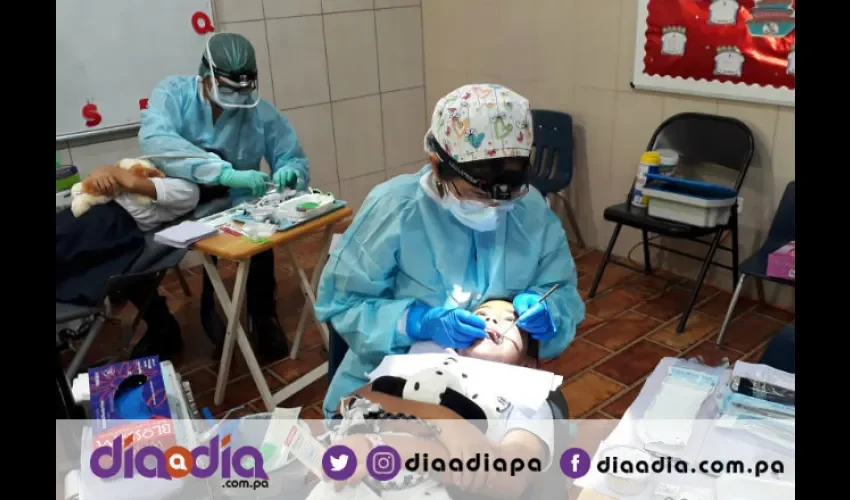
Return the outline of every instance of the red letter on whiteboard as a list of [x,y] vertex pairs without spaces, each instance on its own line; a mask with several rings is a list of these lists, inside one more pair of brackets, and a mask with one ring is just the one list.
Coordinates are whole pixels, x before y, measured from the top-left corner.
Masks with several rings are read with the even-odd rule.
[[193,13],[191,20],[192,25],[194,30],[197,34],[202,35],[214,32],[214,28],[211,20],[207,14],[201,11]]
[[85,125],[88,127],[94,127],[100,124],[102,120],[102,117],[98,110],[97,106],[92,103],[88,103],[82,107],[82,115],[85,120]]
[[139,100],[139,106],[140,110],[142,110],[147,109],[148,105],[148,98],[144,98]]

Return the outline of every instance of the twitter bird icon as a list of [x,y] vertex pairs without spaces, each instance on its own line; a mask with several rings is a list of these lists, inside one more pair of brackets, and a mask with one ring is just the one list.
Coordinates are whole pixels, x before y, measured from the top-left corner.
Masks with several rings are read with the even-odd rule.
[[336,445],[328,448],[325,452],[322,459],[322,467],[327,477],[336,481],[344,481],[351,477],[355,472],[357,465],[357,460],[353,450],[345,446],[340,445]]

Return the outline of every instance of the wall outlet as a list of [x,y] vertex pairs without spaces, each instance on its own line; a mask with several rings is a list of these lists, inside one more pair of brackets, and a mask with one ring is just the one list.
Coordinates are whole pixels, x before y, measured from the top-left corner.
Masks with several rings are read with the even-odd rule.
[[743,201],[744,201],[743,197],[740,197],[740,195],[737,199],[737,212],[738,214],[742,214],[743,212]]

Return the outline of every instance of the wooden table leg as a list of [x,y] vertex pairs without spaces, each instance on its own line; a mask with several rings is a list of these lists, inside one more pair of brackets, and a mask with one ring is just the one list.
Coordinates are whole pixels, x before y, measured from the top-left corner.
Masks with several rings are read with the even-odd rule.
[[238,264],[232,299],[229,295],[217,269],[210,256],[204,254],[204,265],[218,299],[227,318],[227,327],[214,397],[214,402],[217,406],[222,404],[229,375],[235,344],[237,343],[244,357],[250,373],[268,410],[272,411],[274,407],[272,396],[269,388],[246,334],[239,321],[240,314],[245,296],[245,292],[250,263],[249,259],[241,260]]

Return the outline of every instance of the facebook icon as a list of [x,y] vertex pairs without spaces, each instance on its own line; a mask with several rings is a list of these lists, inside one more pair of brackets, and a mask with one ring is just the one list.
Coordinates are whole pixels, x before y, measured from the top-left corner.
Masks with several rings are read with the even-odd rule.
[[579,448],[572,448],[567,450],[561,455],[560,462],[560,466],[563,473],[568,477],[572,479],[577,479],[583,477],[589,472],[591,465],[591,459],[588,453]]

